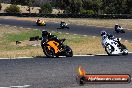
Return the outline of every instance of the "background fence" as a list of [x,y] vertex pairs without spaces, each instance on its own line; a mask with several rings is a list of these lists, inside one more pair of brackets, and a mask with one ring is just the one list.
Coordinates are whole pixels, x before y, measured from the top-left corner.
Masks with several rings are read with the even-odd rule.
[[0,13],[0,16],[11,16],[26,17],[38,17],[53,18],[92,18],[107,19],[132,19],[132,15],[128,14],[104,14],[100,15],[94,14],[94,15],[80,14],[46,14],[34,13],[28,14],[30,13]]

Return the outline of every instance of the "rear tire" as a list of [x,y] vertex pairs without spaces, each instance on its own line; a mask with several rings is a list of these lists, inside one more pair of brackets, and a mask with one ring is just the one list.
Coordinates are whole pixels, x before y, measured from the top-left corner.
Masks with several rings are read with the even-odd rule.
[[123,30],[121,30],[121,33],[125,33],[125,31]]
[[128,50],[125,45],[121,44],[122,50],[123,51],[122,55],[128,55]]
[[67,29],[70,29],[68,26]]
[[119,34],[119,31],[115,30],[117,34],[118,32]]

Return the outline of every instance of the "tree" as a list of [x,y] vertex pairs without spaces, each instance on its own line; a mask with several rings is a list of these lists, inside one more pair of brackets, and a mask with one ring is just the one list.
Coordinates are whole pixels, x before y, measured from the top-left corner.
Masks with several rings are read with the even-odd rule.
[[26,5],[26,0],[11,0],[11,4],[12,4],[19,5],[17,4],[22,5]]
[[16,5],[20,4],[21,5],[27,5],[28,7],[27,12],[28,10],[30,14],[31,12],[31,6],[33,6],[33,5],[35,1],[36,0],[11,0],[11,3]]
[[2,8],[2,6],[0,2],[0,11]]
[[83,3],[82,0],[60,0],[60,8],[61,8],[66,10],[66,12],[75,13],[79,13],[81,8],[82,8]]
[[52,13],[52,7],[50,3],[45,3],[47,4],[42,5],[40,11],[40,13]]
[[127,13],[132,14],[132,0],[128,0],[126,1],[127,9]]
[[35,1],[36,0],[25,0],[25,2],[23,4],[25,3],[28,7],[27,12],[28,10],[30,14],[31,12],[31,8],[33,5]]
[[0,0],[0,3],[3,3],[4,1],[5,0]]
[[126,4],[127,0],[103,0],[103,7],[104,13],[111,14],[125,14],[127,9],[127,5]]
[[83,8],[86,10],[92,10],[96,13],[99,13],[100,9],[101,11],[102,4],[102,0],[83,0]]
[[20,8],[16,5],[11,5],[5,9],[5,12],[10,13],[20,13]]

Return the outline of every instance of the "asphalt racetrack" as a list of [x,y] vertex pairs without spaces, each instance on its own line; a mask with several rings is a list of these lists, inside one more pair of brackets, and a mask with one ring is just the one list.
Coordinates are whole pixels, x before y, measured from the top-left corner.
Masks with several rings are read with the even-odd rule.
[[61,32],[71,33],[76,34],[89,35],[96,36],[100,36],[100,32],[103,30],[107,31],[108,33],[112,34],[117,37],[120,37],[127,40],[132,40],[132,36],[130,35],[132,35],[132,31],[130,30],[124,30],[127,32],[124,34],[119,34],[115,33],[114,29],[112,28],[95,27],[93,26],[83,26],[77,25],[79,26],[75,25],[69,25],[70,29],[56,29],[59,28],[59,23],[46,23],[47,26],[46,27],[42,26],[38,26],[34,23],[36,22],[26,21],[15,20],[9,19],[0,19],[0,24],[3,24],[17,26],[27,28],[34,28],[42,30],[54,31]]
[[[132,54],[127,55],[129,56],[102,56],[104,55],[96,56],[79,57],[65,58],[66,57],[60,58],[52,58],[38,57],[29,59],[14,59],[4,60],[0,60],[0,88],[132,88],[132,83],[126,84],[87,84],[83,86],[79,86],[76,81],[76,77],[78,70],[78,66],[80,65],[86,70],[88,74],[128,74],[132,75]],[[26,87],[19,87],[21,86],[28,86]],[[12,86],[17,86],[15,87],[10,87]]]
[[[87,84],[83,86],[79,86],[76,81],[76,77],[78,70],[78,66],[80,65],[86,70],[88,74],[128,74],[132,75],[132,54],[127,55],[129,56],[110,56],[104,55],[88,56],[84,56],[68,58],[63,57],[61,58],[53,58],[39,57],[20,59],[0,59],[0,88],[132,88],[132,83],[126,84]],[[83,26],[69,25],[71,29],[67,30],[56,29],[60,26],[59,25],[58,23],[47,23],[47,27],[42,27],[36,26],[34,22],[25,21],[9,20],[0,19],[0,24],[3,24],[17,26],[21,27],[30,28],[45,29],[51,31],[55,31],[71,33],[77,34],[88,35],[99,36],[101,30],[107,30],[107,32],[114,34],[116,34],[113,29],[109,30],[108,28],[95,27],[89,26],[87,27]],[[131,40],[132,40],[131,31],[127,30],[125,34],[121,34],[116,36],[126,39]]]

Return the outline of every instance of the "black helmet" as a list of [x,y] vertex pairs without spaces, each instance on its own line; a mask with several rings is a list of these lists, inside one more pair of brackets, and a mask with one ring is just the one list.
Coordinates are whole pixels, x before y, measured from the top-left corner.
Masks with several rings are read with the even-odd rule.
[[101,31],[101,36],[106,35],[107,35],[106,31]]
[[42,31],[42,35],[47,36],[49,34],[48,31],[44,30]]

